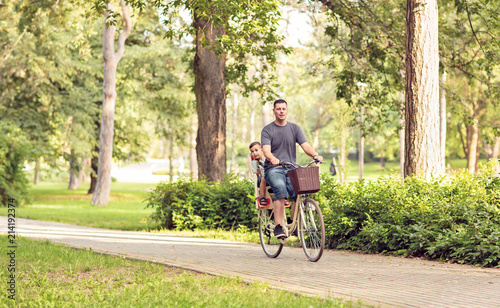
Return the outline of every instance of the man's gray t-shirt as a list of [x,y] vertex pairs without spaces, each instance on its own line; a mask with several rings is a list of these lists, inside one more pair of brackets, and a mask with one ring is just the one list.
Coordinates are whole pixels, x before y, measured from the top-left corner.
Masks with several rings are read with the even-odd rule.
[[[261,140],[262,146],[269,145],[271,146],[271,153],[281,161],[296,163],[296,143],[301,145],[307,141],[300,127],[296,123],[289,122],[284,126],[279,126],[273,122],[264,127],[261,134]],[[266,158],[265,165],[266,170],[272,166],[270,162]]]

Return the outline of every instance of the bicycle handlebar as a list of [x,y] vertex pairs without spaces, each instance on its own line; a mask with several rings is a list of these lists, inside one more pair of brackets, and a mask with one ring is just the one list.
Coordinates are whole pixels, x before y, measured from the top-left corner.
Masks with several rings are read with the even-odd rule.
[[296,167],[309,167],[311,164],[316,163],[320,163],[318,164],[325,163],[324,161],[320,161],[316,159],[311,160],[306,166],[302,166],[289,162],[284,161],[280,161],[279,164],[284,167],[284,166],[289,165]]

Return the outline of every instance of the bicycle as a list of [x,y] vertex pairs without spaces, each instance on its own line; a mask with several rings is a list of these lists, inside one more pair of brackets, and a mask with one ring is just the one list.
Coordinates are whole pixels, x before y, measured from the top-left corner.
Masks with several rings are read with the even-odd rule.
[[[275,226],[274,217],[274,204],[272,201],[272,193],[266,187],[266,199],[269,198],[270,203],[267,207],[262,207],[257,204],[259,211],[259,233],[261,244],[265,254],[270,258],[274,258],[278,257],[282,250],[283,246],[286,242],[289,235],[298,229],[298,236],[305,254],[308,259],[313,262],[317,262],[321,257],[323,253],[325,241],[325,228],[321,210],[316,201],[309,197],[308,193],[302,193],[299,189],[295,202],[295,210],[292,209],[293,217],[293,222],[287,225],[286,212],[283,216],[283,222],[281,223],[287,236],[283,241],[273,236]],[[307,168],[322,162],[313,159],[307,166],[297,166],[300,168]],[[287,165],[295,166],[294,164],[286,162],[280,162],[283,168]],[[295,189],[295,184],[292,180]]]

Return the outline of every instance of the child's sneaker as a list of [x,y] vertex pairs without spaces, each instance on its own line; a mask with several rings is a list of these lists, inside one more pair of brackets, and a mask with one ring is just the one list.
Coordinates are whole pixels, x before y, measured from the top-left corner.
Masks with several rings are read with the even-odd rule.
[[257,197],[258,203],[259,201],[259,206],[261,207],[265,207],[269,206],[269,202],[268,199],[267,199],[263,197]]

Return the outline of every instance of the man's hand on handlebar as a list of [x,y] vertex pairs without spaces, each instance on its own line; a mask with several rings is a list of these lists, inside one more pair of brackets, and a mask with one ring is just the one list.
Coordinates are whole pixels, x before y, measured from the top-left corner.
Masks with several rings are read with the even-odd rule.
[[323,161],[323,157],[319,155],[315,155],[313,158],[314,160],[318,162],[322,162]]
[[275,166],[281,165],[280,164],[280,160],[275,157],[271,160],[271,164]]

